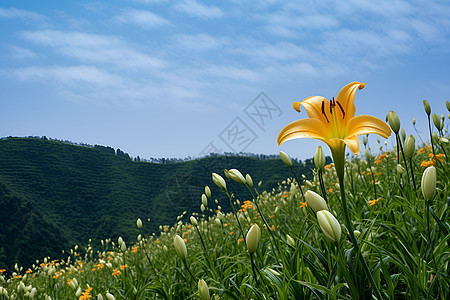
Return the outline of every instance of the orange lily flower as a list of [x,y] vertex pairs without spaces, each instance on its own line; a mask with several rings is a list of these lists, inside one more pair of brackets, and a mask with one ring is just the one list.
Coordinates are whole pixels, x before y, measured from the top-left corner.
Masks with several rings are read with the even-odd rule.
[[309,117],[292,122],[282,129],[277,138],[278,145],[292,139],[308,137],[320,140],[324,142],[330,147],[335,165],[338,175],[343,176],[345,151],[346,144],[355,155],[359,152],[359,143],[358,136],[370,133],[375,133],[385,138],[389,137],[391,133],[390,127],[383,121],[375,117],[367,115],[363,115],[355,116],[356,109],[354,104],[355,90],[364,88],[365,83],[356,82],[352,82],[343,87],[335,99],[327,100],[326,98],[319,96],[308,97],[301,102],[294,102],[294,109],[300,112],[300,104],[304,107]]

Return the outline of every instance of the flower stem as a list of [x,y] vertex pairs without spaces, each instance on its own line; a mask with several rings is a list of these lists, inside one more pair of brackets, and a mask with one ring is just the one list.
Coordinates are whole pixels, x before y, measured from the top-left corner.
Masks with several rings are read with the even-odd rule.
[[367,277],[369,277],[369,280],[377,298],[381,300],[382,298],[379,288],[376,284],[367,264],[360,250],[358,242],[355,237],[353,227],[349,213],[345,196],[345,192],[344,177],[342,172],[342,176],[339,176],[340,190],[341,194],[341,198],[346,226],[352,242],[356,253],[360,258],[362,265]]

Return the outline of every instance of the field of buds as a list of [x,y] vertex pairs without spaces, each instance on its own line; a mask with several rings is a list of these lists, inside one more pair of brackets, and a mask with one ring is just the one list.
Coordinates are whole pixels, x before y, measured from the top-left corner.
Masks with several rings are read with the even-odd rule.
[[[95,246],[101,251],[93,251],[91,246],[65,251],[65,260],[39,259],[32,268],[26,269],[17,264],[15,273],[0,275],[0,299],[292,299],[450,299],[450,224],[449,220],[450,180],[448,118],[432,114],[431,108],[425,100],[422,120],[428,122],[429,132],[411,135],[405,133],[395,112],[389,112],[386,120],[389,125],[376,124],[381,130],[376,134],[390,136],[396,146],[391,149],[382,137],[370,144],[364,131],[357,131],[362,137],[362,143],[357,155],[345,154],[340,147],[351,146],[344,136],[339,143],[320,137],[332,150],[334,164],[326,165],[322,148],[318,148],[314,156],[314,180],[308,180],[295,172],[296,166],[285,152],[280,153],[280,161],[293,171],[292,176],[279,184],[278,188],[270,191],[258,191],[258,181],[238,168],[227,170],[212,170],[211,182],[205,182],[205,192],[198,204],[202,207],[202,213],[182,214],[174,226],[161,226],[158,234],[146,237],[142,231],[146,222],[138,218],[136,225],[139,232],[135,242],[128,245],[120,238],[114,241],[106,240]],[[337,115],[344,121],[350,114],[338,95],[335,105],[331,99],[329,108],[321,104],[325,125],[333,122],[332,117]],[[210,207],[216,197],[207,185],[216,184],[227,197],[232,211],[213,211]],[[249,192],[235,195],[233,187],[244,184]],[[288,133],[280,133],[281,144],[285,134],[292,134],[292,127]],[[445,104],[450,113],[450,102]]]

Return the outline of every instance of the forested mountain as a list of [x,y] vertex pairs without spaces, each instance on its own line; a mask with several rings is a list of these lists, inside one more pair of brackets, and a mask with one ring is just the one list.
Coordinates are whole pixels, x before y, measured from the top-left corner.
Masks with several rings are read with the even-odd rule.
[[[258,159],[254,157],[234,156],[216,156],[174,163],[156,163],[134,160],[122,151],[116,151],[110,147],[99,146],[91,147],[74,145],[46,139],[9,137],[0,140],[0,268],[10,268],[17,260],[25,265],[45,256],[57,257],[62,249],[68,249],[76,244],[86,245],[91,237],[94,244],[100,244],[100,239],[122,237],[126,240],[134,239],[138,233],[135,224],[137,218],[150,221],[144,223],[145,234],[157,233],[159,225],[175,223],[177,216],[187,211],[186,219],[192,212],[200,210],[201,198],[205,185],[209,185],[220,206],[226,211],[229,207],[228,201],[211,180],[211,172],[222,174],[224,169],[237,168],[244,174],[249,173],[256,184],[262,179],[261,190],[271,190],[281,181],[291,176],[290,170],[278,159]],[[309,159],[305,167],[297,163],[296,168],[299,175],[303,173],[309,178],[312,166]],[[236,191],[240,195],[250,195],[238,184],[230,183],[230,191]],[[218,205],[211,201],[210,208],[216,209]]]

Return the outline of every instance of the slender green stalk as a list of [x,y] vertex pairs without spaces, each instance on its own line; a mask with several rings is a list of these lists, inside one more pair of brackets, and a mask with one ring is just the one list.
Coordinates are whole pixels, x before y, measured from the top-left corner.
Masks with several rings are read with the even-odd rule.
[[318,173],[319,181],[322,193],[322,195],[327,204],[328,204],[327,194],[326,193],[322,174],[323,174],[321,169],[318,169]]
[[[349,212],[347,205],[345,194],[345,188],[343,174],[341,175],[343,176],[338,176],[340,185],[341,197],[342,204],[346,226],[351,240],[355,250],[360,259],[367,277],[368,277],[376,296],[379,300],[383,299],[380,291],[377,285],[363,256],[360,250],[358,243],[354,234],[354,231]],[[338,174],[339,175],[339,171]]]

